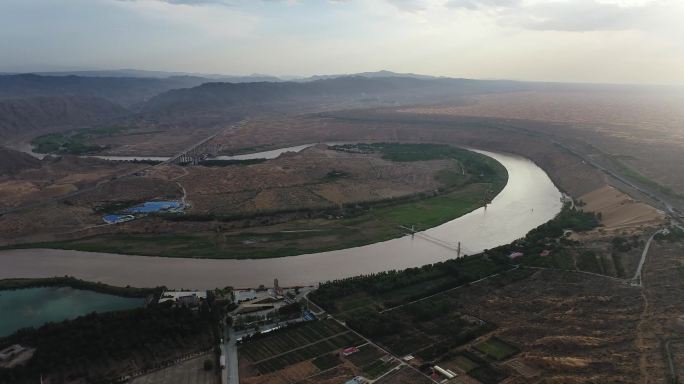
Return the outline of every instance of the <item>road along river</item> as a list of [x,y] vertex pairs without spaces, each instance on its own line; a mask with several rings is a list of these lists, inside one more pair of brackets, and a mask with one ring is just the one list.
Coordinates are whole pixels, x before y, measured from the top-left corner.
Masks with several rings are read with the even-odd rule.
[[419,266],[456,257],[455,247],[461,241],[462,253],[472,254],[510,242],[525,235],[528,231],[553,218],[561,209],[561,194],[543,170],[529,160],[515,155],[478,151],[495,159],[507,168],[509,176],[507,185],[486,209],[482,208],[439,226],[418,234],[355,248],[296,256],[267,259],[239,260],[190,259],[136,256],[63,250],[39,249],[19,249],[0,252],[0,278],[41,277],[71,275],[82,279],[122,286],[148,287],[162,285],[174,288],[208,289],[230,285],[237,287],[254,287],[260,284],[268,285],[277,277],[281,285],[306,285],[327,280],[381,271]]

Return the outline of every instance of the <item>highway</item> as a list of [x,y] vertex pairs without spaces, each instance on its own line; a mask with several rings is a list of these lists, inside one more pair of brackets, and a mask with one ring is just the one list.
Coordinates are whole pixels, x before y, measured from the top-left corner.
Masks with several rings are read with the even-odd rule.
[[662,205],[670,216],[674,219],[678,221],[681,219],[678,212],[674,208],[676,204],[668,197],[659,192],[635,183],[635,182],[601,164],[589,156],[582,153],[569,146],[554,139],[549,138],[548,140],[553,144],[564,149],[583,160],[590,165],[631,188],[647,196]]

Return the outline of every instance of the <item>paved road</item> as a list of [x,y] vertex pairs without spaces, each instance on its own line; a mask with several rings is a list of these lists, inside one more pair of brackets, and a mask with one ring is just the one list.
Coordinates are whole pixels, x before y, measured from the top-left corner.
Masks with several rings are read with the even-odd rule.
[[222,371],[222,384],[239,384],[238,357],[237,353],[236,340],[237,337],[233,328],[231,327],[226,327],[224,338],[224,342],[222,346],[222,353],[226,358],[226,367]]
[[638,265],[638,267],[632,279],[632,285],[637,286],[642,286],[641,276],[642,274],[642,269],[646,259],[651,244],[655,236],[659,233],[661,233],[661,229],[652,234],[646,244],[643,251],[642,250],[642,255]]

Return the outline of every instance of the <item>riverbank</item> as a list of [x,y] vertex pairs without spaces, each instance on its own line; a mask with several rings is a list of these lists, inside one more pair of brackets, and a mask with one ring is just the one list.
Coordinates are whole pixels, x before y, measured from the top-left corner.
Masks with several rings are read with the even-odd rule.
[[85,290],[122,297],[137,298],[144,298],[150,295],[160,295],[166,287],[146,288],[139,288],[128,286],[123,287],[110,285],[99,282],[88,281],[69,276],[61,277],[31,278],[10,278],[0,280],[0,291],[44,287],[69,287],[74,289]]
[[[505,244],[522,237],[529,231],[553,218],[561,210],[560,193],[543,170],[527,159],[518,156],[481,151],[505,166],[508,172],[508,183],[486,209],[479,208],[457,219],[413,236],[409,236],[355,248],[274,259],[224,260],[165,258],[63,250],[35,249],[20,249],[0,251],[0,278],[19,277],[43,277],[67,275],[117,285],[148,286],[165,286],[173,288],[212,289],[230,284],[236,287],[250,287],[270,284],[276,276],[283,286],[306,285],[356,275],[420,266],[457,257],[456,246],[459,241],[462,245],[462,253],[473,254]],[[428,239],[438,239],[441,244]]]

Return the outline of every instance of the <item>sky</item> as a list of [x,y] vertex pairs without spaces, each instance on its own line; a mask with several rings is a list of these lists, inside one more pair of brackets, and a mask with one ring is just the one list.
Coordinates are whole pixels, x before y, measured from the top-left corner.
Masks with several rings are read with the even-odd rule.
[[253,73],[302,76],[385,70],[455,77],[545,81],[616,83],[684,84],[684,0],[0,0],[0,72],[134,68],[138,69],[243,75]]

